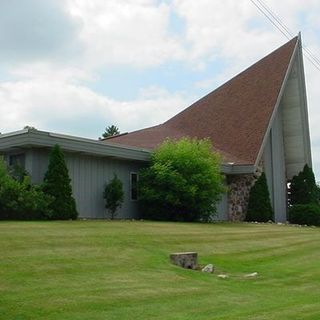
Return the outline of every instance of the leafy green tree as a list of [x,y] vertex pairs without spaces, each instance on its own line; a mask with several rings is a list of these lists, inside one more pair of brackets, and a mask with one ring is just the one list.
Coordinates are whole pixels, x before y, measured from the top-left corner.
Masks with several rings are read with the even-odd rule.
[[106,202],[105,206],[108,211],[109,211],[111,215],[111,219],[113,220],[116,214],[117,209],[122,205],[124,198],[123,184],[121,180],[118,178],[116,174],[113,175],[115,176],[111,180],[105,187],[103,196]]
[[289,192],[288,196],[290,205],[303,204],[313,204],[311,203],[319,204],[320,195],[319,188],[316,183],[315,179],[314,174],[311,168],[306,164],[303,169],[299,174],[293,177],[290,185]]
[[273,210],[271,205],[269,193],[265,173],[262,173],[253,186],[250,191],[248,204],[248,208],[246,216],[246,221],[251,221],[266,222],[273,219]]
[[117,126],[113,125],[112,125],[110,126],[109,126],[105,128],[105,132],[102,134],[102,138],[106,138],[112,136],[114,136],[120,134],[120,132]]
[[184,138],[178,141],[167,140],[153,153],[150,167],[143,169],[140,174],[139,185],[139,198],[142,208],[144,218],[158,220],[189,221],[209,221],[216,212],[216,204],[220,199],[221,193],[225,191],[224,184],[224,178],[220,173],[220,156],[212,151],[212,145],[208,139],[201,140]]
[[73,199],[72,192],[71,181],[65,161],[63,153],[59,146],[60,145],[55,145],[50,153],[48,170],[47,171],[44,178],[43,191],[54,199],[50,207],[52,214],[49,218],[54,220],[59,219],[63,220],[72,219],[76,219],[78,215],[74,198]]

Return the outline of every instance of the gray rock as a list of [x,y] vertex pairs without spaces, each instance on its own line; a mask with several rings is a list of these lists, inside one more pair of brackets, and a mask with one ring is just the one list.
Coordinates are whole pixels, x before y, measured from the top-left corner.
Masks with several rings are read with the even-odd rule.
[[223,279],[227,279],[229,276],[225,274],[220,274],[216,277]]
[[212,264],[209,264],[205,266],[202,270],[202,272],[212,273],[214,270],[214,268]]
[[248,278],[253,278],[258,276],[258,273],[256,272],[251,273],[244,276]]

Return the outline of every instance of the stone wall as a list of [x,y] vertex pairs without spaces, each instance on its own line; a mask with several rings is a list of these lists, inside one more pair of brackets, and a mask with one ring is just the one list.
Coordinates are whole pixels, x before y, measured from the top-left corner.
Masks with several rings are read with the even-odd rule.
[[227,177],[228,189],[228,213],[230,221],[243,221],[245,218],[247,210],[250,190],[253,185],[262,172],[262,167],[259,166],[258,170],[253,174],[235,175],[231,175]]

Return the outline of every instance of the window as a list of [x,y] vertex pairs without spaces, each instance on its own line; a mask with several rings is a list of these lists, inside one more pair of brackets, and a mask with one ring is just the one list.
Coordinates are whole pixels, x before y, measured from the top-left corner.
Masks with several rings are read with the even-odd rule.
[[134,201],[138,200],[138,174],[136,173],[131,173],[130,176],[130,184],[131,200]]
[[18,166],[24,168],[25,168],[25,155],[23,154],[16,154],[12,155],[9,155],[9,166]]

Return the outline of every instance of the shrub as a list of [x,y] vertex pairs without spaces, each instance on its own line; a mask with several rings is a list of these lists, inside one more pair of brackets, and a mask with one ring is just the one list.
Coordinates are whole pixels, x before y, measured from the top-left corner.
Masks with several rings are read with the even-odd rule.
[[290,223],[306,225],[313,225],[320,226],[320,207],[316,204],[297,204],[289,208],[289,221]]
[[23,181],[25,177],[29,175],[27,171],[20,165],[19,164],[15,164],[11,166],[10,165],[8,173],[11,177],[20,182],[22,182]]
[[266,222],[273,219],[273,212],[271,204],[265,173],[262,173],[253,186],[250,191],[248,204],[248,208],[246,216],[246,221],[251,221]]
[[311,168],[306,164],[301,172],[297,175],[292,178],[289,190],[288,196],[290,205],[318,203],[319,205],[320,192],[315,180],[314,174]]
[[191,221],[208,221],[216,211],[215,205],[220,200],[221,193],[225,191],[224,184],[224,179],[220,172],[220,157],[212,151],[212,146],[209,140],[200,140],[184,138],[179,141],[168,140],[163,143],[152,155],[150,167],[142,170],[140,174],[139,189],[139,198],[144,218],[158,220]]
[[106,184],[103,196],[106,202],[105,206],[108,211],[109,211],[111,215],[111,219],[114,219],[116,211],[122,205],[124,198],[123,185],[121,181],[117,176],[115,173],[114,176],[108,184]]
[[75,200],[72,195],[71,179],[69,178],[68,169],[67,169],[63,153],[58,145],[55,145],[52,150],[49,159],[49,166],[44,178],[43,191],[48,195],[53,198],[53,200],[50,205],[51,214],[46,218],[54,220],[59,219],[63,220],[72,219],[76,219],[78,215],[76,208]]
[[6,167],[3,161],[0,161],[0,219],[21,220],[25,220],[46,219],[47,215],[50,214],[49,206],[52,199],[48,196],[44,194],[39,186],[30,185],[30,177],[27,176],[20,182],[11,177],[6,171]]

